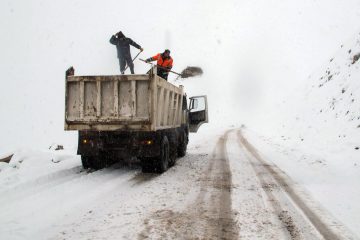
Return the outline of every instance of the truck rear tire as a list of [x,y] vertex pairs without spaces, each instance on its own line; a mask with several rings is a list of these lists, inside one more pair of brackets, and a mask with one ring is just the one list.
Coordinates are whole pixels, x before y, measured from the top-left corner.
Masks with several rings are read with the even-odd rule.
[[168,168],[169,167],[170,155],[170,145],[167,136],[164,136],[161,141],[160,150],[160,155],[157,160],[156,158],[155,164],[155,168],[156,172],[161,173],[165,172]]
[[171,135],[170,137],[169,148],[169,165],[167,166],[171,167],[175,165],[177,156],[177,149],[178,143],[175,135]]
[[95,170],[99,170],[106,167],[107,165],[107,161],[106,161],[99,156],[81,156],[82,162],[84,168],[90,168]]
[[153,173],[154,171],[154,159],[152,158],[142,158],[140,159],[141,163],[142,172],[145,173]]
[[177,151],[178,151],[178,156],[180,157],[184,157],[186,154],[188,141],[188,137],[185,131],[182,131],[182,134],[180,143],[179,143]]
[[85,156],[81,156],[82,165],[84,169],[86,169],[90,168],[89,161],[89,157]]

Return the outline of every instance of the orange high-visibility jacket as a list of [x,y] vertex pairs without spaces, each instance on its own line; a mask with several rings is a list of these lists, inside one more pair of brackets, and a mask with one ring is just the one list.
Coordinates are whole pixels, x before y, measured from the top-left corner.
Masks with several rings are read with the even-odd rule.
[[156,55],[151,58],[153,60],[157,60],[157,65],[171,69],[173,65],[173,60],[169,55],[169,58],[163,59],[162,55],[160,53]]

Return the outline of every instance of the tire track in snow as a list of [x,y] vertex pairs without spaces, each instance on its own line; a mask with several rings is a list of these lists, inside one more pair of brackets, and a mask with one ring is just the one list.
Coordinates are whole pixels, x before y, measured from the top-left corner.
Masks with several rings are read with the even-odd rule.
[[234,219],[232,209],[231,195],[232,183],[232,178],[226,146],[228,135],[232,130],[228,130],[222,137],[220,137],[216,146],[208,168],[205,173],[205,177],[202,182],[200,193],[196,201],[196,205],[202,207],[202,213],[207,221],[208,228],[204,237],[206,238],[229,239],[237,239],[239,233],[238,228]]
[[[309,232],[301,231],[296,223],[301,217],[308,221],[318,232],[321,236],[320,238],[335,240],[344,239],[356,239],[347,229],[335,220],[319,209],[315,205],[309,198],[303,199],[294,189],[294,183],[279,169],[275,165],[271,165],[260,156],[256,148],[250,144],[243,135],[241,130],[238,130],[237,134],[240,147],[243,147],[253,156],[251,157],[257,161],[255,162],[249,158],[249,160],[262,184],[264,189],[268,196],[280,220],[281,220],[288,231],[292,239],[308,239],[308,234],[312,234]],[[275,189],[281,189],[292,200],[295,209],[298,208],[298,212],[293,220],[294,212],[288,211],[288,206],[284,206],[284,203],[277,199],[272,192]],[[265,178],[264,175],[271,175],[273,182],[269,183],[269,178]],[[307,204],[308,204],[312,207],[310,208]],[[312,229],[308,228],[306,229],[310,230]]]
[[144,221],[145,228],[138,236],[139,239],[145,239],[153,236],[165,239],[239,239],[239,229],[233,215],[231,199],[231,192],[232,186],[231,173],[226,148],[226,144],[230,130],[221,137],[218,140],[209,163],[205,168],[200,179],[200,187],[199,192],[194,201],[189,204],[183,212],[177,212],[171,209],[164,209],[155,211],[147,218]]

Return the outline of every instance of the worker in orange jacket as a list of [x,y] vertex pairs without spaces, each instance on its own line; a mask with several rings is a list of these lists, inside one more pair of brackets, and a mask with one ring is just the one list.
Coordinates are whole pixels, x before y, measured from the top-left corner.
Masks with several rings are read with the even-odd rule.
[[146,62],[157,61],[157,67],[158,65],[157,71],[157,75],[167,80],[169,72],[171,69],[173,65],[173,60],[171,56],[170,55],[170,50],[166,49],[163,53],[159,53],[156,55],[152,57],[145,60]]

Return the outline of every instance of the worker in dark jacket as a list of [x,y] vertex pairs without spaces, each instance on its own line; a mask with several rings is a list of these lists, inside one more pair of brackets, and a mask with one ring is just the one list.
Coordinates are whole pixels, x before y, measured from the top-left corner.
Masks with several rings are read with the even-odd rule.
[[134,66],[131,55],[130,50],[130,45],[131,45],[143,52],[143,48],[131,39],[126,37],[125,36],[121,31],[111,37],[110,42],[111,44],[116,45],[117,50],[117,54],[119,61],[121,74],[124,74],[126,63],[129,67],[132,75],[133,73],[134,75]]
[[171,56],[170,55],[170,50],[166,49],[163,53],[160,53],[152,57],[145,60],[146,62],[157,61],[157,75],[167,80],[168,76],[169,73],[173,65],[173,60]]

